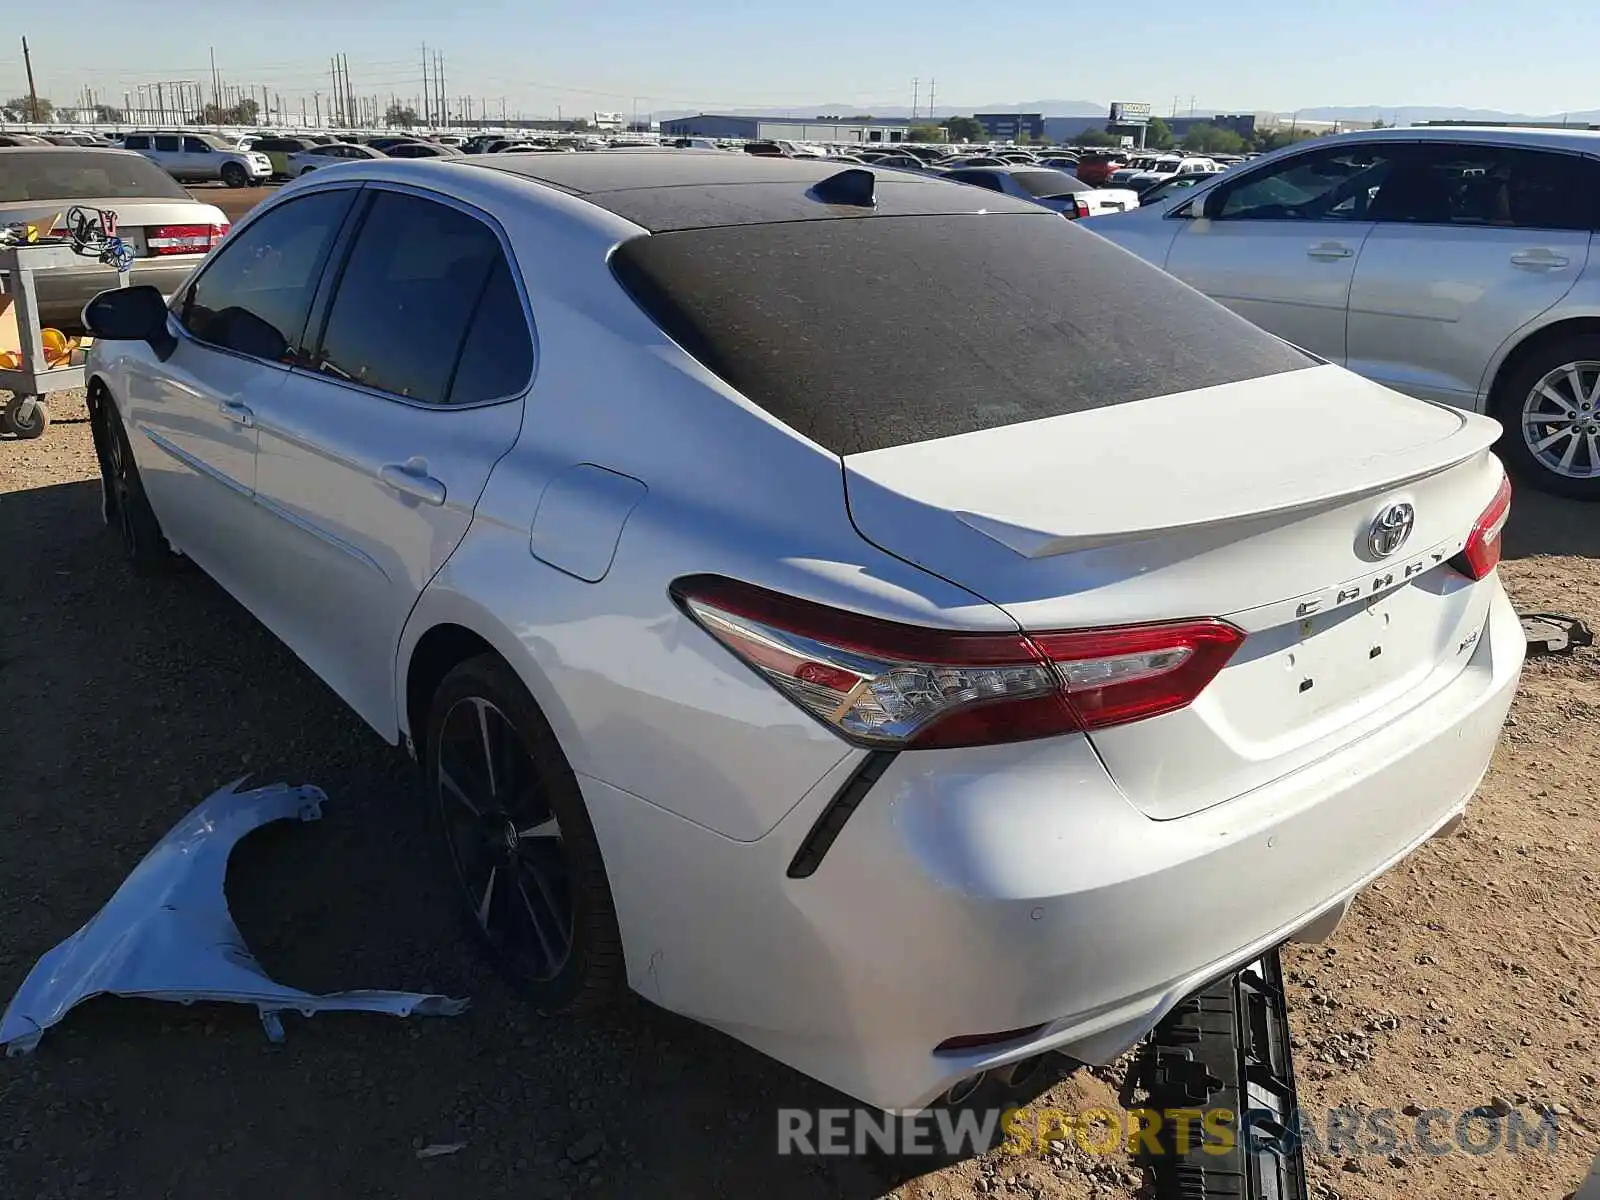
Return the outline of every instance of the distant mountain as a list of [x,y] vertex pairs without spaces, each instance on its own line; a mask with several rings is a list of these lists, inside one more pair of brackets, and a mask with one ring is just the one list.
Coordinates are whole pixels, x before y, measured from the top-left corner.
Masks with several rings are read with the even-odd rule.
[[1600,109],[1541,115],[1464,107],[1440,106],[1352,106],[1348,107],[1321,107],[1300,109],[1297,115],[1308,120],[1369,122],[1377,120],[1404,125],[1440,120],[1499,123],[1511,121],[1560,122],[1564,120],[1576,126],[1600,122]]

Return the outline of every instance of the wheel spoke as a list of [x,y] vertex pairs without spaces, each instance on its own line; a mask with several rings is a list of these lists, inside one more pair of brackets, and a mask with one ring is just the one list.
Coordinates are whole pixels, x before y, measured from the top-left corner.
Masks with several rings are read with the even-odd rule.
[[1541,385],[1537,390],[1539,395],[1557,404],[1563,413],[1568,416],[1576,415],[1577,408],[1576,404],[1562,396],[1547,383]]
[[1570,433],[1570,440],[1560,459],[1559,467],[1564,473],[1569,472],[1578,447],[1581,442],[1575,428]]
[[1552,433],[1532,445],[1532,449],[1537,453],[1541,453],[1552,446],[1562,438],[1575,438],[1573,428],[1569,423],[1559,427]]
[[560,839],[561,833],[557,818],[553,815],[547,819],[518,832],[518,837],[523,840],[542,839]]
[[474,703],[476,707],[484,757],[487,771],[487,778],[491,797],[499,797],[499,790],[495,765],[495,760],[490,737],[488,716],[489,706],[485,701],[475,699]]
[[1575,403],[1584,404],[1590,401],[1582,382],[1581,375],[1581,367],[1577,364],[1572,364],[1563,369]]
[[488,880],[477,908],[477,918],[480,924],[487,928],[489,915],[500,868],[492,865],[489,872]]
[[[564,934],[561,938],[559,952],[545,928],[545,923],[539,914],[539,907],[529,894],[523,880],[519,877],[516,886],[547,965],[555,968],[565,959],[566,943]],[[558,911],[550,902],[539,875],[530,870],[527,874],[533,874],[536,882],[536,888],[540,893],[548,912],[553,915]]]
[[1587,449],[1589,460],[1589,474],[1592,476],[1600,473],[1600,434],[1586,434]]
[[453,795],[460,804],[476,817],[482,817],[480,809],[444,767],[441,760],[438,770],[439,780],[442,787]]

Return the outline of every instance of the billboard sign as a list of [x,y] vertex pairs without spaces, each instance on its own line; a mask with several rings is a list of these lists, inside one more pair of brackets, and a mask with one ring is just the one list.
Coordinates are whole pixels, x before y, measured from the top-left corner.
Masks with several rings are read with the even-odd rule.
[[616,112],[593,112],[593,124],[596,129],[607,130],[619,130],[623,128],[624,122],[624,114]]
[[1149,103],[1117,102],[1110,105],[1109,122],[1115,125],[1135,126],[1148,124],[1151,114],[1151,107]]

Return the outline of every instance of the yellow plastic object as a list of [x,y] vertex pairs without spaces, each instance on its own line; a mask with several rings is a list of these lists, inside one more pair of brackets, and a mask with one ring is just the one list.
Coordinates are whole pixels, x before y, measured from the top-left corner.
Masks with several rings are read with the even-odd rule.
[[58,213],[46,220],[40,220],[27,223],[25,236],[27,242],[32,243],[49,236],[62,219],[62,214]]
[[[81,348],[79,339],[69,338],[56,328],[41,329],[41,342],[45,358],[45,365],[50,368],[70,365],[75,352]],[[23,365],[20,351],[0,351],[0,369],[19,370]]]

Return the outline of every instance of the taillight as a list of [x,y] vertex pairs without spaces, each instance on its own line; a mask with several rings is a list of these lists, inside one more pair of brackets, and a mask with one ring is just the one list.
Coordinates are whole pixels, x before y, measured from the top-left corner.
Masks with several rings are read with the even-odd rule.
[[230,226],[226,223],[153,226],[146,229],[146,246],[151,256],[183,254],[205,254],[226,235]]
[[1509,517],[1512,494],[1509,479],[1504,477],[1492,501],[1476,521],[1463,550],[1452,561],[1453,566],[1473,580],[1481,580],[1493,571],[1501,561],[1502,533]]
[[1090,208],[1087,202],[1075,196],[1072,200],[1074,218],[1083,218],[1090,216]]
[[694,621],[795,704],[854,744],[901,749],[997,744],[1117,725],[1185,708],[1204,690],[1244,640],[1244,634],[1228,623],[1211,619],[1044,633],[972,633],[903,625],[827,607],[721,577],[697,576],[677,581],[673,596]]

